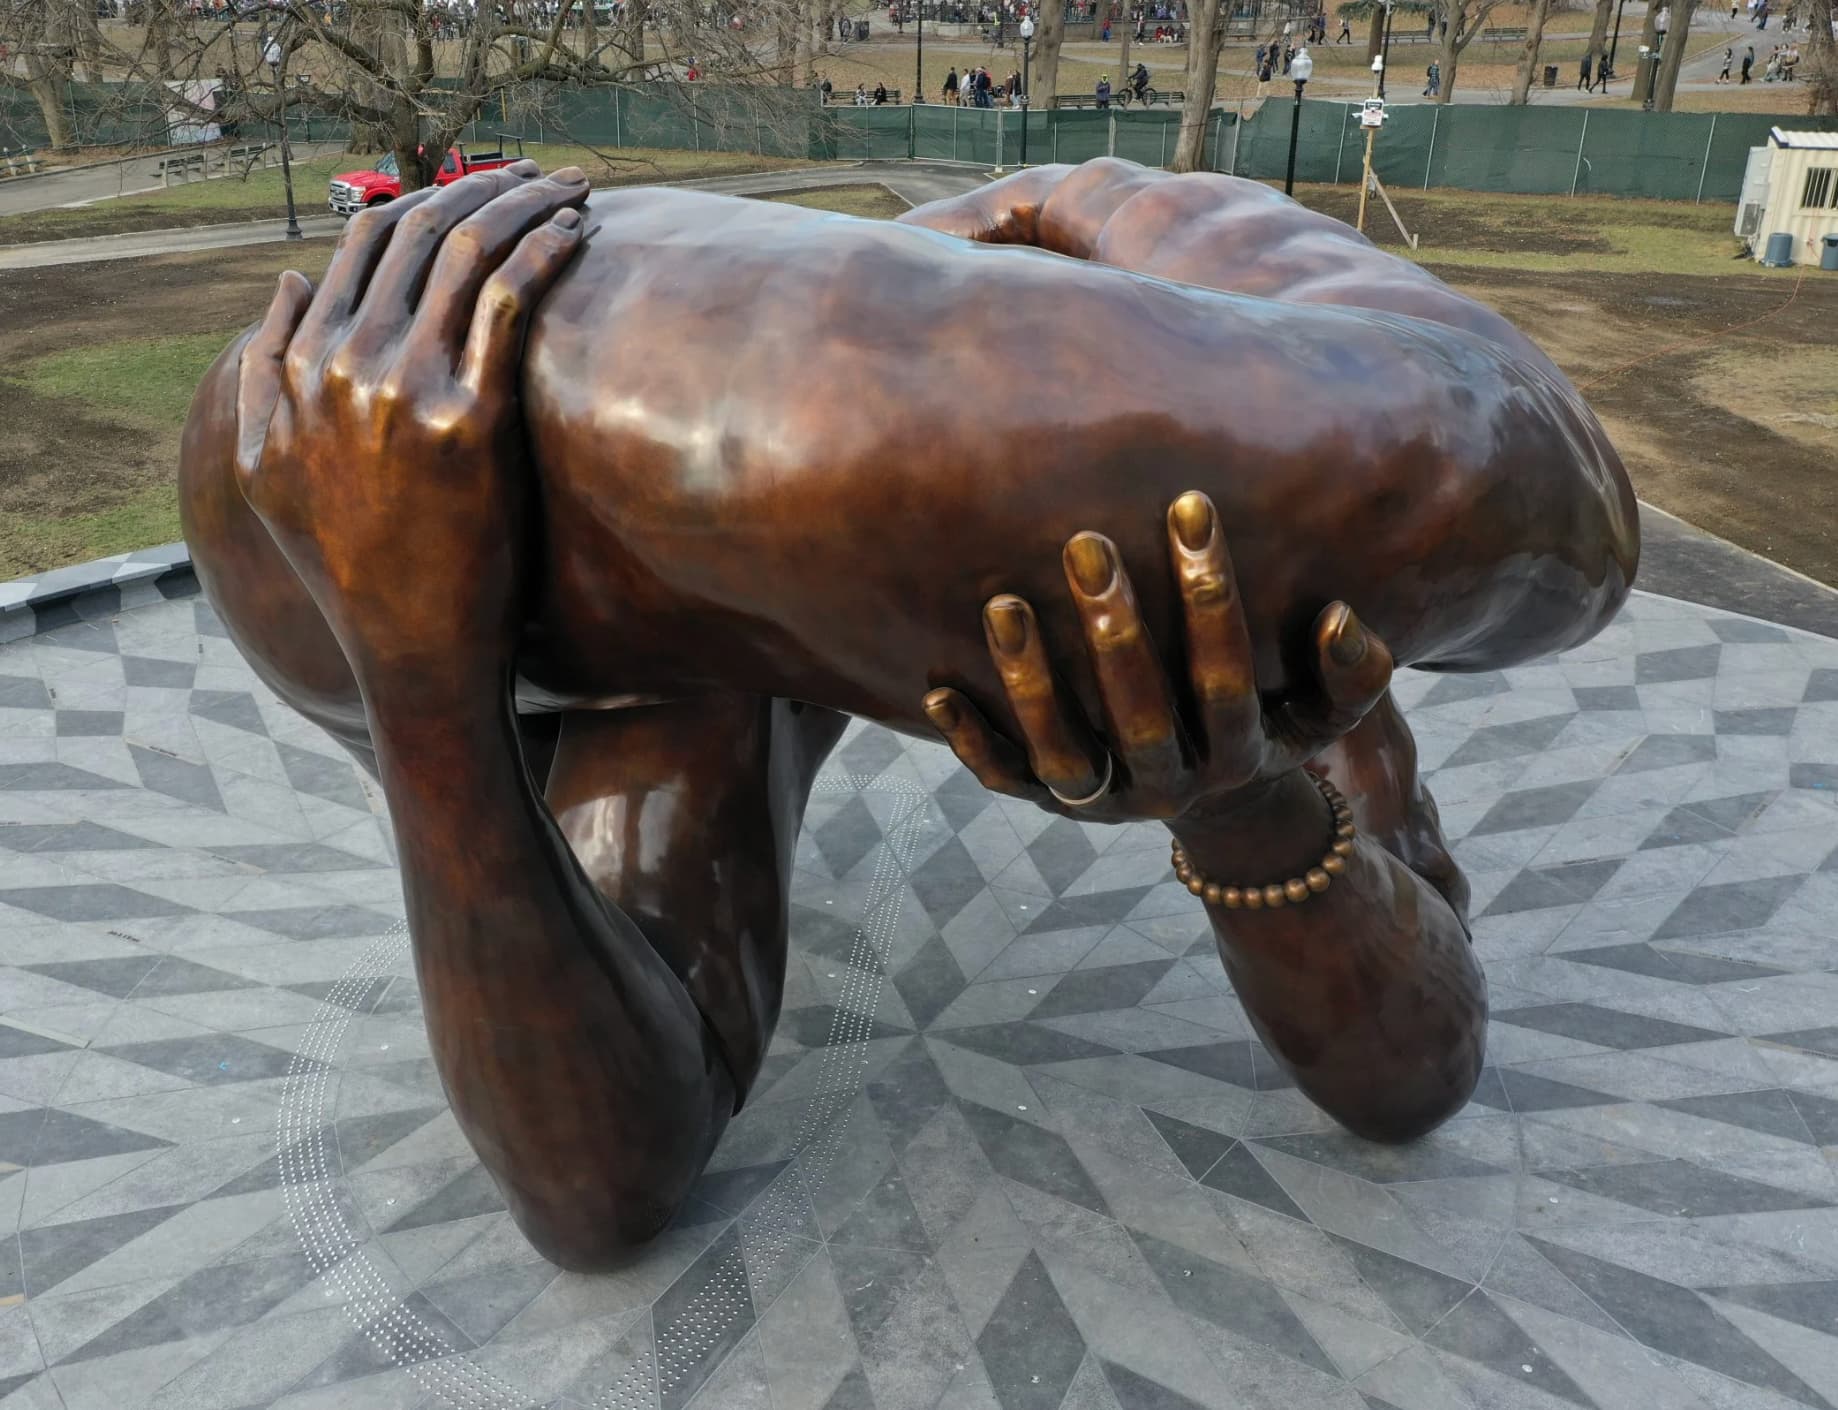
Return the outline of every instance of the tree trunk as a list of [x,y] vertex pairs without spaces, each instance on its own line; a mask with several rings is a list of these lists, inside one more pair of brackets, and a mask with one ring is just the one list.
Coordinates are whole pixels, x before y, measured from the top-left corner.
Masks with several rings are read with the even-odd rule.
[[103,43],[94,0],[70,0],[72,25],[79,54],[83,65],[85,81],[93,85],[102,83],[105,77],[102,65]]
[[796,74],[801,24],[795,4],[786,4],[779,7],[775,26],[776,68],[779,82],[785,86],[793,86]]
[[1838,116],[1838,44],[1834,43],[1831,26],[1833,14],[1833,0],[1808,0],[1807,12],[1809,31],[1803,63],[1807,71],[1808,113],[1817,116]]
[[445,155],[444,151],[422,154],[420,126],[414,104],[405,96],[398,96],[391,101],[390,146],[395,156],[400,174],[402,194],[427,186]]
[[[1655,67],[1652,62],[1650,52],[1656,41],[1658,12],[1668,0],[1649,0],[1648,7],[1637,49],[1637,67],[1632,92],[1633,101],[1644,103],[1648,94]],[[1640,56],[1640,48],[1649,51],[1645,56]]]
[[1065,8],[1063,0],[1049,0],[1039,9],[1030,105],[1043,110],[1052,109],[1057,91],[1057,74],[1064,38]]
[[1653,106],[1656,111],[1672,111],[1681,65],[1688,49],[1689,29],[1697,0],[1676,0],[1671,17],[1671,27],[1660,58]]
[[75,143],[68,103],[69,74],[43,62],[29,60],[27,67],[28,76],[26,87],[39,106],[52,150],[59,151],[71,148]]
[[1527,36],[1520,56],[1510,103],[1514,105],[1527,105],[1529,96],[1538,62],[1543,33],[1552,0],[1533,0],[1527,18]]
[[1219,13],[1221,0],[1193,0],[1189,8],[1189,37],[1185,85],[1185,97],[1176,149],[1169,169],[1176,172],[1189,172],[1201,169],[1204,164],[1204,146],[1216,85],[1216,73],[1223,36]]
[[1440,25],[1446,19],[1448,26],[1447,32],[1441,36],[1435,48],[1435,55],[1439,68],[1439,91],[1430,101],[1434,103],[1446,104],[1450,103],[1462,51],[1465,46],[1463,42],[1464,25],[1467,19],[1467,0],[1453,0],[1452,4],[1440,8],[1436,13],[1436,23]]
[[621,14],[616,44],[633,65],[643,65],[646,52],[644,29],[649,0],[628,0]]
[[1590,71],[1593,76],[1607,52],[1607,40],[1613,12],[1617,0],[1597,0],[1596,8],[1586,52],[1590,62]]
[[811,0],[788,0],[795,37],[793,85],[800,88],[810,87],[814,82],[814,56],[813,49],[814,29]]
[[174,80],[176,74],[173,51],[178,28],[177,17],[173,11],[174,0],[146,0],[146,31],[143,53],[144,61],[148,64],[155,79],[162,82]]

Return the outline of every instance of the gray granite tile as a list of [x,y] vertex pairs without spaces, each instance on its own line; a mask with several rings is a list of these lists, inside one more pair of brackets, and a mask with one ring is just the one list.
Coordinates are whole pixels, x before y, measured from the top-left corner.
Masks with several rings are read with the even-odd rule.
[[1712,761],[1717,757],[1715,740],[1711,735],[1691,734],[1654,734],[1646,737],[1624,760],[1617,772],[1629,774]]
[[123,652],[122,663],[125,682],[128,686],[191,690],[198,667],[194,661],[178,661],[138,656]]
[[1705,645],[1639,653],[1635,660],[1635,682],[1640,685],[1709,678],[1716,676],[1721,659],[1722,645]]
[[1551,1262],[1640,1342],[1671,1357],[1718,1372],[1736,1381],[1778,1392],[1801,1404],[1818,1406],[1823,1398],[1689,1290],[1536,1238],[1530,1240]]
[[1620,1050],[1628,1050],[1718,1040],[1729,1036],[1721,1032],[1584,1003],[1562,1003],[1501,1010],[1492,1014],[1495,1021]]
[[1061,1136],[972,1102],[959,1102],[961,1112],[994,1170],[1010,1179],[1100,1214],[1109,1214],[1109,1206],[1069,1144]]
[[0,1162],[31,1168],[167,1147],[171,1142],[57,1108],[31,1108],[0,1114]]
[[1086,1344],[1037,1255],[1029,1252],[977,1338],[977,1347],[1001,1410],[1058,1410],[1085,1356]]
[[1275,1213],[1306,1223],[1308,1216],[1258,1161],[1251,1145],[1234,1141],[1221,1157],[1210,1166],[1200,1178],[1200,1183],[1206,1187],[1258,1205]]
[[1164,956],[1163,959],[1077,970],[1060,979],[1045,995],[1029,1017],[1034,1020],[1133,1007],[1144,999],[1177,962]]
[[18,1237],[25,1287],[32,1297],[42,1296],[100,1259],[112,1253],[181,1212],[181,1206],[164,1206],[21,1230]]
[[163,795],[215,812],[226,812],[225,806],[214,775],[208,765],[197,763],[157,750],[129,743],[128,748],[144,788],[150,792]]
[[55,727],[57,738],[79,737],[117,737],[121,736],[124,716],[122,711],[63,709],[55,711]]
[[1136,1231],[1133,1238],[1161,1282],[1171,1301],[1182,1311],[1330,1375],[1339,1376],[1333,1363],[1274,1287],[1258,1277]]
[[15,824],[0,826],[0,847],[15,851],[49,853],[82,851],[159,850],[162,844],[92,822],[84,821],[73,823],[38,824]]
[[1476,1289],[1425,1335],[1426,1342],[1438,1349],[1485,1366],[1510,1379],[1589,1410],[1596,1410],[1595,1402],[1572,1380],[1548,1353],[1508,1316],[1486,1292]]
[[[213,1034],[121,1044],[104,1049],[113,1057],[164,1072],[198,1085],[250,1082],[285,1076],[296,1059],[294,1054],[232,1034]],[[303,1063],[301,1070],[312,1070],[318,1063]]]
[[84,885],[33,887],[0,890],[0,903],[60,921],[85,922],[165,917],[189,914],[191,908],[128,887],[107,883]]
[[1538,1172],[1542,1178],[1671,1218],[1688,1219],[1832,1207],[1832,1201],[1798,1191],[1785,1189],[1717,1171],[1685,1160],[1669,1160],[1598,1166],[1584,1169],[1548,1169]]
[[1653,938],[1660,940],[1712,935],[1756,928],[1767,923],[1804,882],[1804,876],[1776,876],[1695,887],[1657,929]]
[[0,763],[0,791],[36,792],[41,791],[90,791],[127,789],[132,786],[119,780],[60,763],[46,762]]
[[1476,837],[1495,835],[1531,828],[1551,826],[1569,821],[1596,790],[1600,780],[1588,780],[1507,793],[1491,806],[1470,831],[1469,835]]

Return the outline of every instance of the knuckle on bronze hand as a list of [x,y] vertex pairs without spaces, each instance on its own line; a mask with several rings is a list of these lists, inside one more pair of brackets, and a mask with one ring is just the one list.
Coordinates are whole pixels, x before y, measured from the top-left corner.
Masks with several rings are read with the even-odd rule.
[[461,268],[475,264],[484,255],[484,243],[476,227],[470,221],[459,226],[449,233],[442,245],[443,257],[460,262]]

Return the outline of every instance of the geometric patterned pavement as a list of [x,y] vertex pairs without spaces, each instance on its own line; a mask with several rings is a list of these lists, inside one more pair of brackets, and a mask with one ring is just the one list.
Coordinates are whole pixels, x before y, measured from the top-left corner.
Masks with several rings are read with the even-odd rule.
[[1564,658],[1495,675],[1399,679],[1422,759],[1475,895],[1475,940],[1492,984],[1491,1065],[1469,1110],[1415,1146],[1379,1149],[1343,1134],[1285,1084],[1244,1024],[1194,901],[1171,878],[1159,829],[1075,824],[984,794],[939,746],[857,727],[833,759],[800,845],[786,1011],[767,1071],[682,1220],[629,1270],[593,1279],[558,1273],[524,1245],[451,1122],[426,1053],[379,794],[329,743],[257,684],[200,600],[166,601],[0,647],[0,1406],[5,1410],[422,1410],[426,1407],[694,1410],[1778,1410],[1838,1406],[1838,643],[1640,594],[1617,624]]

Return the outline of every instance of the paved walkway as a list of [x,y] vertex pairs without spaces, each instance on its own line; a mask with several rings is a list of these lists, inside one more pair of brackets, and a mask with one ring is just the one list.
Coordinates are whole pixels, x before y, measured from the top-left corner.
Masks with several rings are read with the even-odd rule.
[[[82,168],[45,173],[25,178],[0,181],[0,217],[62,207],[90,204],[100,200],[164,189],[157,169],[164,153]],[[343,143],[295,144],[295,158],[300,159],[342,150]]]
[[[285,221],[270,221],[192,227],[0,247],[0,271],[121,259],[276,242],[285,239]],[[740,195],[867,183],[883,184],[913,205],[972,189],[985,179],[981,169],[951,165],[904,162],[876,163],[752,174],[681,183],[690,187]],[[312,216],[299,222],[307,238],[334,237],[345,225],[342,216]]]
[[607,1278],[562,1275],[525,1244],[455,1126],[430,1061],[381,799],[327,738],[274,701],[196,599],[155,602],[0,647],[0,1404],[30,1410],[1239,1410],[1821,1410],[1838,1401],[1838,1036],[1838,643],[1645,594],[1596,641],[1552,661],[1493,675],[1404,675],[1399,686],[1450,835],[1475,888],[1475,944],[1492,984],[1491,1062],[1473,1106],[1422,1143],[1384,1150],[1344,1135],[1286,1083],[1245,1023],[1193,899],[1171,879],[1160,828],[1084,826],[986,795],[939,746],[859,727],[830,761],[797,853],[786,1005],[762,1080],[679,1222],[634,1266]]

